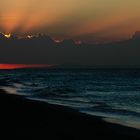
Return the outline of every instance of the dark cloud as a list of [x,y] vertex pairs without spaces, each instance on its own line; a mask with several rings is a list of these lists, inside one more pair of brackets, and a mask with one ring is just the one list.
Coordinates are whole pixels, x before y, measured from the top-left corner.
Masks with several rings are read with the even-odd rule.
[[69,66],[74,65],[84,66],[103,67],[107,67],[132,66],[139,67],[140,65],[140,37],[135,37],[138,32],[137,32],[133,38],[128,40],[113,43],[93,45],[85,44],[76,45],[74,41],[70,39],[64,40],[63,42],[59,43],[55,43],[51,38],[51,37],[44,35],[39,35],[38,37],[19,39],[13,36],[12,37],[8,39],[2,34],[0,34],[0,63],[7,63],[38,64],[54,64],[61,65],[65,66],[65,65]]

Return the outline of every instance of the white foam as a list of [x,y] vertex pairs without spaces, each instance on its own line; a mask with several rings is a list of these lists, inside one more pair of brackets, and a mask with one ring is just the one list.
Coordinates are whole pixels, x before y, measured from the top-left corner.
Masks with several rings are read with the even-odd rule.
[[106,118],[102,119],[108,122],[117,124],[129,127],[136,128],[136,129],[140,129],[140,123],[132,121],[123,121],[118,119],[108,118]]

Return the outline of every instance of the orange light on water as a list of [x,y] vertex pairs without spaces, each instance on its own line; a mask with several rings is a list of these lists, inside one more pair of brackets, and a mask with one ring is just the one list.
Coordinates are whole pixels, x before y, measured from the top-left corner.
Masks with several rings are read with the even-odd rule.
[[30,68],[47,68],[52,66],[53,65],[41,64],[0,64],[0,70],[9,70],[12,69],[10,70],[15,69]]

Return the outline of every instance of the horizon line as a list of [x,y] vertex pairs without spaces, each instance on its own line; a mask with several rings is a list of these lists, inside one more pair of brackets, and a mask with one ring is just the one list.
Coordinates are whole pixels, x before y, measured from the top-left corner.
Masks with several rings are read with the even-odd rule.
[[50,64],[10,64],[4,63],[0,63],[0,70],[10,70],[17,69],[30,68],[49,68],[54,66],[56,65]]

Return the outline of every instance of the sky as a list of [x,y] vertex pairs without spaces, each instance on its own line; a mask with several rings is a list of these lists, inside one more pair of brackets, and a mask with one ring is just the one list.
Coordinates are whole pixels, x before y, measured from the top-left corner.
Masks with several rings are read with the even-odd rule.
[[22,34],[23,35],[30,34],[45,33],[55,38],[60,39],[67,38],[71,38],[88,42],[95,42],[108,41],[119,40],[123,39],[130,38],[135,31],[140,30],[140,0],[5,0],[0,2],[0,28],[1,32],[8,33]]

